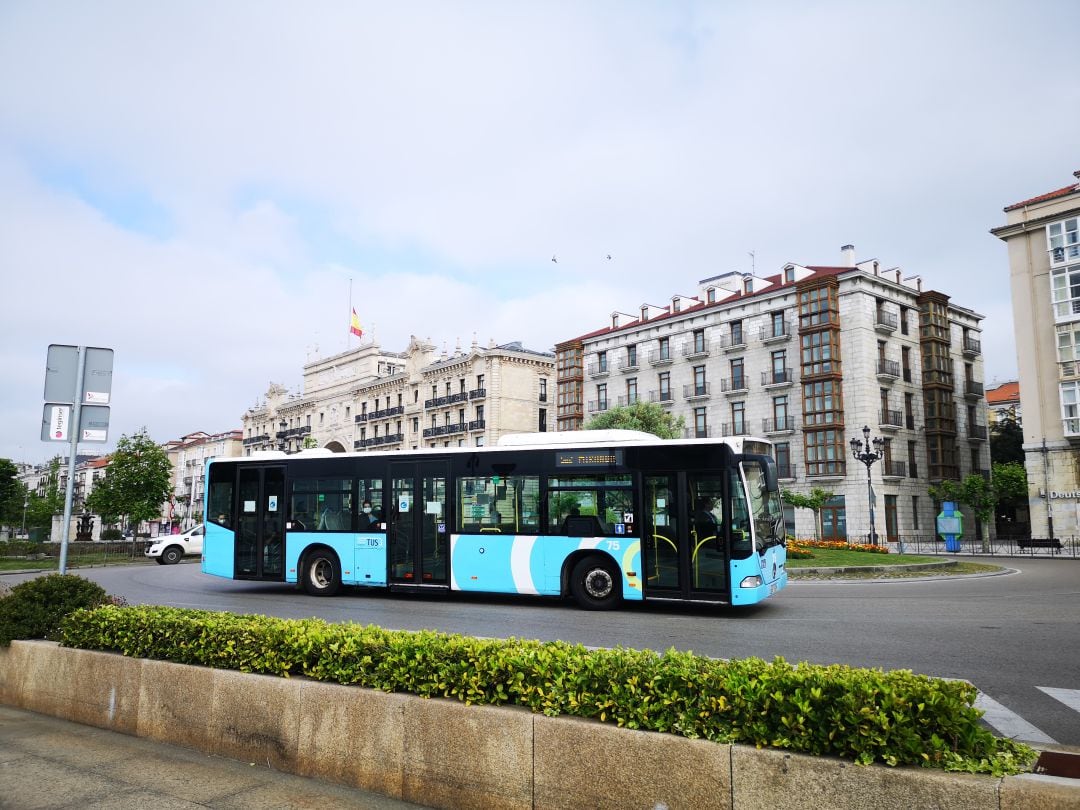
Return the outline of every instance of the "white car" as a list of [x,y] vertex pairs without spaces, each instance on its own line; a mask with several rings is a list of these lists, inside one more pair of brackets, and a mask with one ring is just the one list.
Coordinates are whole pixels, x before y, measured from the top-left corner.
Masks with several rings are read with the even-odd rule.
[[164,564],[169,565],[178,563],[184,556],[201,555],[203,547],[204,524],[199,524],[193,528],[177,535],[162,535],[151,540],[143,556],[154,558],[158,564]]

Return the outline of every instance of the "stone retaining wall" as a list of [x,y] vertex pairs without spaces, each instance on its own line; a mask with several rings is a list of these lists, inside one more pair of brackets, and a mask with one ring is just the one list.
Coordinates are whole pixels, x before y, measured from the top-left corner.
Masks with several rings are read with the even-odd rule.
[[294,678],[286,679],[62,648],[51,642],[17,641],[0,652],[0,703],[57,717],[368,790],[431,807],[530,810],[554,808],[680,808],[730,810],[826,808],[950,808],[978,810],[1045,810],[1080,806],[1080,785],[1073,780],[1036,776],[994,778],[914,768],[861,767],[842,760],[720,744],[657,733],[630,730],[576,718],[552,718],[511,707],[479,707]]

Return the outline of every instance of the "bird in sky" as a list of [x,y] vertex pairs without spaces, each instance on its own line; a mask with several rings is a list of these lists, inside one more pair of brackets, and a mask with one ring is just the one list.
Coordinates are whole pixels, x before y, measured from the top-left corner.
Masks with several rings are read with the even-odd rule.
[[551,260],[553,263],[557,263],[557,260],[556,255],[553,254]]
[[606,257],[607,260],[611,260],[612,258],[611,254],[607,254]]

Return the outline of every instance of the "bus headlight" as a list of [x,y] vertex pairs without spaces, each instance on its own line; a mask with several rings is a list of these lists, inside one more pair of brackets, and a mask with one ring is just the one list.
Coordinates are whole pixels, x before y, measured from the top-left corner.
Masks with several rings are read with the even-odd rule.
[[759,588],[763,583],[762,577],[759,575],[753,575],[751,576],[744,577],[740,583],[740,588]]

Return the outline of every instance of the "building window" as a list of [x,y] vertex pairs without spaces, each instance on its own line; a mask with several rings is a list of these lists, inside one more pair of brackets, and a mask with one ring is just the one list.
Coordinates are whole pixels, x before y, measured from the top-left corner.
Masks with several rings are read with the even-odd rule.
[[485,374],[477,374],[477,389],[484,389]]
[[597,353],[597,373],[603,373],[608,371],[607,358],[607,351],[601,351]]
[[705,334],[703,329],[693,331],[693,350],[695,354],[700,354],[705,352]]
[[799,292],[799,316],[801,329],[824,325],[838,324],[838,307],[835,287],[820,287]]
[[906,335],[909,333],[908,322],[908,307],[900,306],[900,320],[901,334]]
[[694,396],[701,396],[705,395],[707,391],[706,380],[706,367],[703,365],[693,367],[694,381]]
[[671,401],[670,372],[663,372],[658,375],[660,401],[664,402]]
[[787,429],[789,410],[789,399],[787,395],[773,397],[773,414],[775,429],[780,430]]
[[412,417],[412,432],[414,433],[418,432],[419,428],[419,417]]
[[539,409],[538,430],[540,432],[547,432],[547,413],[546,409]]
[[839,370],[838,361],[834,367],[833,357],[839,357],[838,345],[839,335],[833,331],[818,331],[801,335],[801,352],[802,374],[806,376],[811,376],[831,373]]
[[539,382],[540,390],[539,397],[541,401],[547,401],[547,378],[540,378]]
[[681,300],[678,298],[674,298],[672,301],[672,312],[677,313],[681,311]]
[[1065,434],[1069,436],[1080,435],[1080,382],[1075,381],[1060,383],[1060,391],[1063,425]]
[[716,289],[712,287],[707,289],[707,302],[711,304],[716,302]]
[[784,312],[781,310],[770,313],[770,337],[775,338],[786,336],[786,328],[784,320]]
[[627,405],[633,405],[637,403],[638,399],[638,385],[637,378],[628,378],[626,383],[627,399]]
[[790,455],[790,446],[788,442],[774,444],[774,452],[779,478],[793,478],[794,476],[791,466]]
[[627,357],[627,367],[633,368],[638,366],[637,357],[636,345],[630,345],[626,347]]
[[695,438],[703,438],[708,437],[707,419],[705,407],[699,407],[694,409]]
[[912,527],[914,531],[918,531],[920,529],[919,520],[919,496],[913,495],[911,497],[912,519]]
[[1074,218],[1049,225],[1047,229],[1048,247],[1052,264],[1080,258],[1080,232],[1078,228],[1079,218]]
[[803,384],[804,414],[804,425],[809,426],[817,425],[836,424],[842,421],[842,393],[840,380],[824,380]]
[[602,411],[608,409],[607,394],[607,388],[606,384],[598,384],[596,387],[597,405],[597,409]]
[[845,471],[845,440],[840,431],[830,429],[824,430],[807,431],[804,436],[807,475],[842,475]]
[[484,418],[484,405],[477,405],[475,409],[475,418],[477,422],[483,422]]
[[733,435],[742,435],[746,433],[745,414],[745,402],[732,402],[731,407],[732,431]]
[[730,322],[730,333],[731,344],[732,346],[744,344],[743,321],[741,320],[734,320]]
[[794,267],[784,267],[783,276],[783,280],[785,284],[789,283],[793,283],[796,279],[795,278],[795,271]]
[[670,339],[667,337],[659,338],[659,360],[667,360],[671,359],[670,350]]
[[1058,362],[1073,362],[1080,359],[1080,323],[1073,323],[1061,324],[1056,327],[1057,337],[1057,356]]

